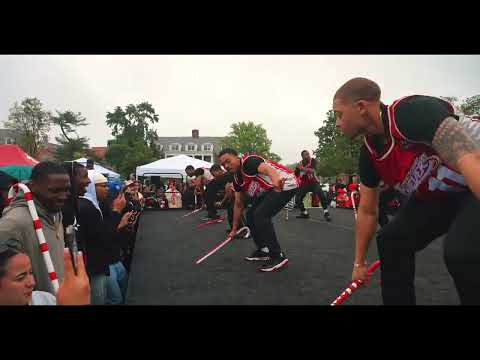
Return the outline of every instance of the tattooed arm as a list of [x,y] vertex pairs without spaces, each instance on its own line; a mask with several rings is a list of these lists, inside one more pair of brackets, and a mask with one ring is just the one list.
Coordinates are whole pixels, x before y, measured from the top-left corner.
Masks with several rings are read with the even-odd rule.
[[471,136],[467,133],[457,120],[451,117],[447,117],[440,125],[436,132],[432,143],[433,147],[438,153],[441,159],[455,170],[460,172],[465,178],[467,184],[476,197],[480,200],[480,145],[473,140]]

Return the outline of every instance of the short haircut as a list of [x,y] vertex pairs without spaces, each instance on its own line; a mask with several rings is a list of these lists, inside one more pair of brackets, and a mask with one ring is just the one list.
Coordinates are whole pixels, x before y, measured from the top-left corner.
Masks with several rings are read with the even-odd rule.
[[61,164],[66,171],[70,178],[71,188],[70,194],[62,211],[63,219],[63,223],[65,227],[74,223],[75,219],[78,215],[78,204],[77,202],[78,196],[75,190],[74,183],[74,177],[78,174],[79,170],[85,168],[82,164],[74,161],[68,161]]
[[308,150],[304,150],[301,152],[301,156],[304,156],[302,155],[306,152],[308,152]]
[[381,93],[380,87],[374,82],[368,79],[358,77],[360,78],[354,78],[348,81],[343,85],[339,88],[335,94],[334,99],[339,98],[348,102],[353,102],[361,100],[372,101],[379,101]]
[[31,180],[35,182],[41,182],[47,179],[49,175],[59,174],[64,175],[68,175],[68,173],[63,166],[57,163],[48,161],[44,161],[39,163],[33,167],[31,176]]
[[224,148],[226,149],[222,149],[219,154],[218,157],[220,157],[226,154],[229,154],[234,156],[238,156],[238,152],[235,150],[231,148]]
[[195,170],[193,166],[192,165],[188,165],[185,169],[185,171],[190,170]]
[[66,171],[70,177],[71,181],[73,181],[73,177],[78,174],[79,170],[84,168],[86,167],[77,162],[73,161],[72,162],[68,161],[62,164],[63,167]]
[[213,172],[219,171],[222,171],[222,169],[220,165],[216,164],[215,164],[211,166],[210,170],[211,174]]
[[205,172],[204,169],[200,168],[196,168],[198,169],[195,169],[194,174],[196,176],[200,176],[204,175]]

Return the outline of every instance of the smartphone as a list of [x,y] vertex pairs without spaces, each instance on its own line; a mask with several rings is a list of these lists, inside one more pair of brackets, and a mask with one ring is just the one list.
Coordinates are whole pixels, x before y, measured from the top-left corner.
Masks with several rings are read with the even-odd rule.
[[66,229],[65,234],[65,243],[66,243],[69,250],[70,255],[74,270],[74,274],[77,275],[77,261],[78,247],[75,234],[75,228],[73,225],[69,225]]

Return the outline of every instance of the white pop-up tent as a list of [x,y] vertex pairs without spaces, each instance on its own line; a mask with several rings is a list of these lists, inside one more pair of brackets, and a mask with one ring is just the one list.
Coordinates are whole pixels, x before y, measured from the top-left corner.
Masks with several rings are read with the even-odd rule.
[[192,165],[195,168],[205,168],[210,169],[213,163],[208,162],[190,157],[185,155],[180,155],[172,157],[158,160],[154,162],[144,165],[136,167],[136,174],[137,178],[140,176],[154,176],[167,175],[170,177],[186,177],[185,169],[188,165]]
[[[120,178],[122,176],[121,175],[113,171],[106,168],[95,162],[94,163],[94,170],[108,177],[116,178]],[[80,163],[82,165],[86,166],[87,159],[85,158],[80,158],[73,161]]]

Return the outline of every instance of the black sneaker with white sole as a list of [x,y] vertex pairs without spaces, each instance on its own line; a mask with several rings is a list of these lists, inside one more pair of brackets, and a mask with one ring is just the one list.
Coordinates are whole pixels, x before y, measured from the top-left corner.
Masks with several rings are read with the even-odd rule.
[[331,222],[332,220],[330,216],[329,212],[325,212],[324,215],[324,217],[327,222]]
[[277,271],[288,266],[288,260],[282,252],[280,255],[272,258],[260,268],[259,267],[259,271],[266,272],[272,272]]
[[249,256],[245,257],[245,260],[250,261],[266,261],[270,260],[270,258],[269,253],[265,252],[261,250],[256,250]]

